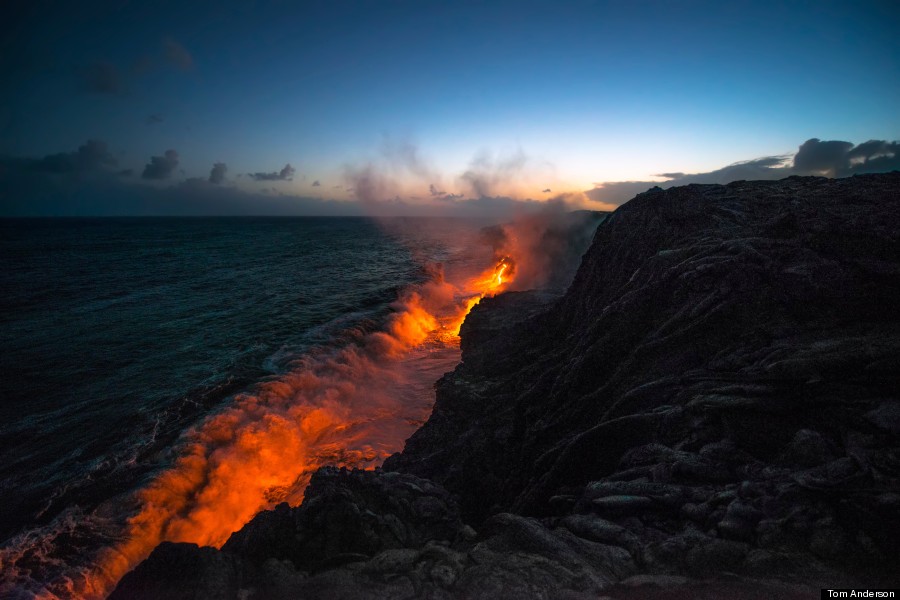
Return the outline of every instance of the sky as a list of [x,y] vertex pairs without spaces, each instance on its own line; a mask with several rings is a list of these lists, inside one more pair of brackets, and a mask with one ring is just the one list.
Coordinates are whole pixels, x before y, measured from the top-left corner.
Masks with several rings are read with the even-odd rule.
[[859,172],[900,168],[900,10],[895,1],[817,2],[468,1],[186,2],[50,2],[10,0],[0,8],[0,78],[0,215],[125,214],[247,214],[476,213],[561,199],[581,207],[610,209],[650,186],[809,174],[841,176]]

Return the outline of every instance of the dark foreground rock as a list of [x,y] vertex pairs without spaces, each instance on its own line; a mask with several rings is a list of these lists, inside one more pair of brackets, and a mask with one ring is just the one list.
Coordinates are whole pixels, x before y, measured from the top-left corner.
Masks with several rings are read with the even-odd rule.
[[637,572],[632,556],[622,548],[580,537],[563,527],[550,527],[538,520],[511,514],[498,514],[483,522],[480,534],[461,522],[456,504],[442,488],[426,480],[397,473],[321,469],[314,475],[302,506],[292,509],[285,504],[257,516],[219,550],[188,544],[162,543],[139,567],[122,578],[111,599],[178,598],[228,599],[237,598],[289,599],[304,598],[476,598],[587,597]]
[[219,550],[166,543],[120,583],[113,598],[384,598],[592,598],[816,597],[820,587],[900,587],[896,567],[900,531],[900,173],[839,179],[803,178],[652,190],[635,198],[602,223],[569,291],[558,301],[535,294],[510,294],[481,302],[463,325],[463,364],[440,380],[433,416],[378,473],[320,471],[313,480],[303,506],[263,512]]

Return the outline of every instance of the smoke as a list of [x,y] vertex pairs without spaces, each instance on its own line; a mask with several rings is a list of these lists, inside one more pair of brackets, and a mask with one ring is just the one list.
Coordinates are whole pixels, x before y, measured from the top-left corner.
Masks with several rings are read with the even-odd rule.
[[513,221],[484,229],[484,236],[493,247],[496,258],[512,257],[515,267],[515,278],[508,290],[523,290],[541,288],[564,289],[571,282],[583,254],[589,246],[597,226],[604,217],[601,213],[583,210],[573,212],[567,203],[560,200],[547,202],[542,211],[521,215]]
[[476,198],[484,198],[498,195],[498,187],[511,182],[516,178],[521,176],[529,161],[523,150],[519,149],[510,156],[494,158],[488,151],[482,151],[473,158],[467,171],[462,174],[459,179]]
[[359,201],[371,209],[378,209],[380,204],[397,188],[395,182],[386,176],[371,163],[361,167],[347,166],[344,170],[344,178],[348,187]]
[[401,200],[401,196],[406,196],[410,186],[423,187],[427,184],[433,186],[433,181],[440,179],[439,175],[421,155],[417,145],[409,139],[404,137],[399,138],[384,136],[378,157],[362,165],[346,165],[344,169],[344,178],[348,190],[375,215],[398,214],[412,206],[408,201]]
[[470,162],[466,170],[452,179],[456,185],[448,187],[440,173],[422,155],[417,145],[408,138],[396,138],[385,136],[378,157],[366,162],[344,166],[344,177],[347,190],[373,214],[381,216],[396,215],[466,216],[496,218],[513,214],[522,208],[533,209],[542,206],[542,201],[516,199],[543,187],[532,185],[535,180],[546,182],[555,178],[552,165],[529,158],[520,148],[509,154],[494,154],[486,150],[479,151]]
[[430,181],[439,176],[421,155],[417,145],[407,137],[397,138],[385,136],[382,142],[382,155],[392,169],[399,173],[407,172],[420,181]]

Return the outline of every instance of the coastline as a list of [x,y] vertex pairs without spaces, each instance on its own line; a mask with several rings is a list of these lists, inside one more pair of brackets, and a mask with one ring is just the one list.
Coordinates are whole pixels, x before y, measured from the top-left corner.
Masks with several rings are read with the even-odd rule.
[[559,300],[510,293],[479,303],[462,326],[462,364],[439,381],[433,416],[377,471],[320,470],[314,475],[303,505],[262,512],[218,550],[166,542],[121,582],[111,598],[162,598],[190,588],[198,597],[480,597],[520,597],[553,592],[564,596],[664,597],[667,592],[731,591],[747,598],[792,597],[826,587],[897,587],[890,565],[900,538],[897,430],[900,401],[895,357],[900,350],[900,324],[891,309],[899,300],[900,173],[832,180],[811,177],[651,190],[623,206],[601,225],[568,292]]

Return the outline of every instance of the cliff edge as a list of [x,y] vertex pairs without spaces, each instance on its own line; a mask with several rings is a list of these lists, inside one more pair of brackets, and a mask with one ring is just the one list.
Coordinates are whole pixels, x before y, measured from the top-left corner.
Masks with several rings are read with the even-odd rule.
[[528,292],[502,295],[479,303],[463,325],[463,363],[437,383],[437,402],[429,420],[379,472],[320,471],[314,477],[302,506],[263,512],[219,550],[165,543],[121,582],[111,598],[395,598],[588,598],[602,594],[617,598],[809,597],[821,587],[899,587],[895,558],[900,554],[900,192],[900,172],[840,179],[805,178],[649,190],[621,207],[600,226],[570,288],[561,299]]

